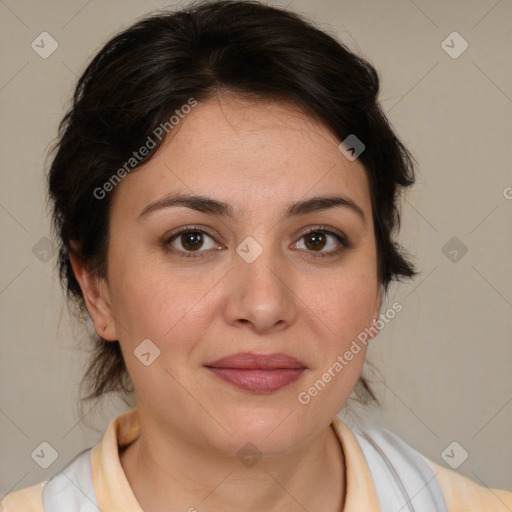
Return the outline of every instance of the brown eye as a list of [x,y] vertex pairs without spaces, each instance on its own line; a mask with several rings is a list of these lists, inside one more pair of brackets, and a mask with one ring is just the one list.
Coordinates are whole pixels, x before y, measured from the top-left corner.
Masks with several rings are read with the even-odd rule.
[[[318,256],[334,256],[346,248],[351,247],[346,237],[333,232],[326,229],[316,228],[302,235],[299,242],[296,243],[296,247],[300,249],[304,249],[308,252],[313,253],[318,253]],[[300,247],[302,239],[304,247]]]
[[217,245],[211,236],[202,230],[192,229],[184,229],[172,236],[166,241],[166,245],[170,246],[178,252],[187,253],[193,253],[195,252],[200,253],[205,252],[210,249],[217,248]]
[[313,232],[305,236],[306,243],[305,244],[308,249],[315,251],[320,250],[324,248],[326,244],[326,237],[325,233],[317,232]]
[[193,251],[198,249],[202,246],[203,242],[203,235],[199,232],[188,232],[186,233],[182,233],[180,236],[182,246],[187,250],[191,250]]

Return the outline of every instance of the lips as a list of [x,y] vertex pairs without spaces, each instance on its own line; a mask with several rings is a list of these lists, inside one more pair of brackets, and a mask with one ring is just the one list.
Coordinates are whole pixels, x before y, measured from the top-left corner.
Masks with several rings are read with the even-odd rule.
[[206,364],[205,367],[223,380],[241,389],[256,393],[267,393],[276,391],[290,384],[299,378],[307,368],[305,364],[293,357],[280,353],[266,355],[250,353],[237,353]]
[[206,364],[207,367],[226,368],[249,369],[260,369],[264,370],[285,369],[305,369],[306,365],[300,361],[292,357],[282,353],[277,353],[266,355],[245,352],[230,355],[215,361]]

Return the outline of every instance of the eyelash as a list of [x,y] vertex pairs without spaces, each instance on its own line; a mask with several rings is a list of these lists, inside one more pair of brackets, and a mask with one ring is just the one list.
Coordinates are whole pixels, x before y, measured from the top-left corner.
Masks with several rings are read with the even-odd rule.
[[[317,258],[334,257],[346,249],[350,248],[351,244],[345,235],[333,231],[326,226],[319,226],[310,228],[300,236],[299,240],[312,233],[320,233],[333,236],[341,245],[339,248],[326,252],[305,251],[312,257]],[[182,251],[171,246],[171,243],[181,235],[185,233],[200,233],[205,234],[214,239],[216,238],[213,234],[203,228],[196,226],[186,226],[170,236],[165,238],[163,241],[164,248],[173,252],[178,252],[182,257],[193,258],[201,258],[205,256],[200,253],[206,253],[209,251]]]

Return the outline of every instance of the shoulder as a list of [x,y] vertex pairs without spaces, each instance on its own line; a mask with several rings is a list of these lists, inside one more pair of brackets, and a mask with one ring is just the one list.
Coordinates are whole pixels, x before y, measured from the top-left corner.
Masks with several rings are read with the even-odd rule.
[[477,511],[510,512],[512,509],[512,492],[505,490],[486,487],[455,471],[441,466],[424,457],[436,475],[438,481],[442,489],[446,504],[449,512],[473,512]]
[[97,508],[91,472],[90,457],[92,449],[85,449],[77,455],[62,469],[55,472],[51,478],[37,484],[9,493],[0,503],[0,512],[37,512],[54,511],[79,510],[84,511],[91,510],[91,505],[83,504],[86,499]]
[[[395,497],[403,493],[405,505],[411,501],[418,510],[444,510],[448,512],[512,512],[512,491],[490,488],[456,472],[435,463],[419,452],[398,435],[374,422],[348,425],[343,425],[339,417],[333,422],[340,435],[346,435],[347,431],[351,431],[359,446],[371,473],[381,503],[394,503]],[[434,508],[430,505],[438,503]]]
[[7,495],[0,503],[0,512],[44,512],[42,497],[42,490],[46,482],[43,482],[15,491]]

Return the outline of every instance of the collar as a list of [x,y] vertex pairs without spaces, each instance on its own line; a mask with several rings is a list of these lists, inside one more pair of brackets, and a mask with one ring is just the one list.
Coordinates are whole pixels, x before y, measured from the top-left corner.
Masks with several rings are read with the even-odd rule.
[[[135,407],[112,420],[108,425],[101,443],[92,448],[91,455],[91,463],[95,492],[99,509],[103,512],[116,512],[120,510],[128,512],[143,512],[132,491],[121,464],[119,456],[119,449],[128,445],[137,439],[140,433],[140,426],[137,408]],[[351,430],[336,416],[331,423],[343,450],[345,456],[347,485],[344,512],[358,512],[362,510],[369,512],[380,512],[377,495],[368,465],[359,445]]]

